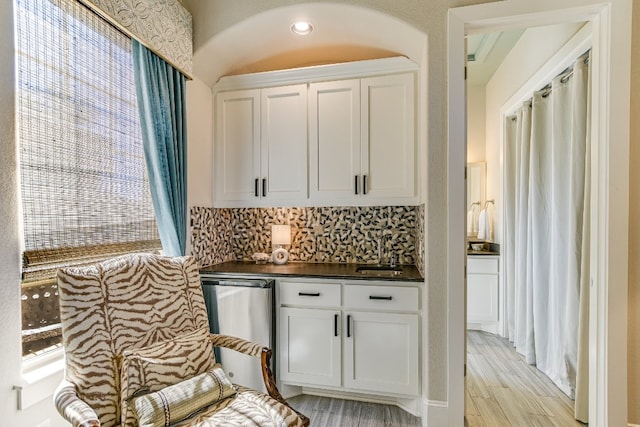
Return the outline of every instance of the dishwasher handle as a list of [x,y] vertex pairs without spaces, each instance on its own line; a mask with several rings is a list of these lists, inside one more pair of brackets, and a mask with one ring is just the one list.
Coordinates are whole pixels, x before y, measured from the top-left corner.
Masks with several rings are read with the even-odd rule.
[[217,278],[213,279],[211,278],[203,277],[202,280],[203,285],[224,286],[248,287],[259,288],[274,288],[274,281],[271,279],[258,279],[236,278],[223,278],[225,279]]

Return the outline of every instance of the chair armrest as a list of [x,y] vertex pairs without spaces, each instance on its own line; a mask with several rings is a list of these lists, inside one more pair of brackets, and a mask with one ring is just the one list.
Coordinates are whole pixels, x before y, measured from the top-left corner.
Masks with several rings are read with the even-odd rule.
[[218,347],[222,347],[236,351],[251,356],[260,358],[263,349],[269,349],[269,348],[261,345],[241,338],[219,334],[210,334],[210,336],[213,346]]
[[219,334],[210,334],[211,341],[214,346],[227,348],[251,356],[256,357],[261,359],[261,364],[263,377],[266,388],[270,396],[283,403],[285,402],[277,389],[275,379],[270,368],[270,362],[272,351],[270,348],[241,338]]
[[308,426],[311,420],[290,406],[280,393],[277,387],[275,378],[270,367],[271,363],[272,350],[268,347],[239,338],[220,334],[210,334],[211,339],[213,346],[228,348],[250,356],[261,358],[261,365],[264,383],[268,393],[272,398],[290,408],[299,415],[303,422],[303,426]]
[[75,385],[65,379],[60,384],[54,392],[54,403],[56,408],[62,417],[67,421],[71,423],[73,427],[100,427],[100,422],[96,413],[89,405],[78,397]]

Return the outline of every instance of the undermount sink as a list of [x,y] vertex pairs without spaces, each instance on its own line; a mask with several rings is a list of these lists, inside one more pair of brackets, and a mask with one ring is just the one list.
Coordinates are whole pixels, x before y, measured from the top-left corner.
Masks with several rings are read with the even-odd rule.
[[356,268],[356,272],[364,275],[377,276],[395,276],[403,274],[402,268],[397,266],[375,265],[359,266]]

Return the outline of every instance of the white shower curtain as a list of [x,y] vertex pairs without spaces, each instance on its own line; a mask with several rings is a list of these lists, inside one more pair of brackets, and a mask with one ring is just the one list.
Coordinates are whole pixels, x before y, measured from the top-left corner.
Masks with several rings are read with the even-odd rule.
[[571,72],[556,77],[551,84],[551,88],[534,93],[532,100],[524,103],[514,116],[505,119],[505,241],[504,245],[505,277],[505,298],[507,306],[506,328],[508,337],[529,364],[534,364],[570,397],[576,399],[576,418],[586,423],[588,414],[588,343],[589,215],[589,121],[590,105],[588,56],[583,56],[576,61]]

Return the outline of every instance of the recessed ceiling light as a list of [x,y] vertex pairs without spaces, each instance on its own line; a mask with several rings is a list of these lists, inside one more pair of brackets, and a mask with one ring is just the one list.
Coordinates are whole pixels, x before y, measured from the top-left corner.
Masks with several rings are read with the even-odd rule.
[[297,34],[301,35],[305,35],[311,33],[313,30],[313,26],[311,23],[303,21],[299,21],[294,23],[291,27],[291,31]]

